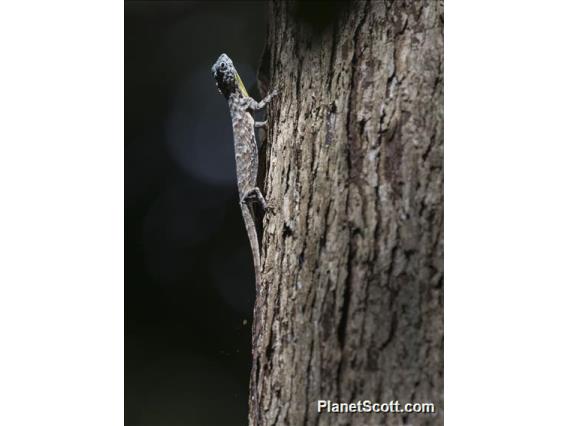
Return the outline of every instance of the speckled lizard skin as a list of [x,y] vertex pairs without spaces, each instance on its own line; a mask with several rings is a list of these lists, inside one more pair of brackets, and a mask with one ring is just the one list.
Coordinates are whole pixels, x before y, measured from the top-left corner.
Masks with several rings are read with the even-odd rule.
[[260,285],[260,256],[259,243],[250,202],[256,200],[266,209],[267,205],[261,192],[256,183],[259,160],[254,128],[266,126],[266,122],[255,122],[252,112],[261,109],[277,94],[275,90],[258,103],[249,96],[230,58],[225,54],[221,54],[211,69],[220,93],[227,99],[232,121],[238,188],[242,214],[252,251],[255,271],[256,285]]

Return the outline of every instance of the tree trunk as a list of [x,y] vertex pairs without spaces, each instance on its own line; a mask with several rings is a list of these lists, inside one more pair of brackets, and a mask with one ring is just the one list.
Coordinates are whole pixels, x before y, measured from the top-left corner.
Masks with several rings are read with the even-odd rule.
[[[261,70],[261,87],[279,86],[280,93],[268,110],[269,126],[265,160],[264,192],[273,208],[263,217],[262,278],[255,304],[249,423],[253,425],[442,425],[443,417],[443,6],[439,1],[382,1],[325,3],[304,2],[272,2],[269,8],[269,33]],[[318,400],[337,402],[434,402],[435,414],[334,413],[318,412]]]

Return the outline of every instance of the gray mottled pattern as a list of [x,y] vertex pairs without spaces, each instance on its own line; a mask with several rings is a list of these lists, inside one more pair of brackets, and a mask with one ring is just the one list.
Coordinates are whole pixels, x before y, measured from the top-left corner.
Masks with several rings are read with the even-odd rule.
[[232,120],[234,144],[239,195],[241,199],[256,187],[256,183],[258,168],[258,158],[257,145],[254,130],[254,119],[248,109],[249,101],[238,91],[229,96],[228,103]]
[[258,238],[250,204],[251,200],[256,199],[266,209],[266,203],[260,190],[257,186],[258,158],[258,150],[254,130],[255,126],[261,126],[265,123],[255,123],[252,111],[262,109],[277,92],[273,92],[261,101],[257,102],[248,96],[243,86],[239,84],[240,78],[230,58],[222,53],[211,69],[220,93],[227,99],[232,121],[237,175],[237,181],[242,213],[253,256],[257,287],[260,282],[260,254]]

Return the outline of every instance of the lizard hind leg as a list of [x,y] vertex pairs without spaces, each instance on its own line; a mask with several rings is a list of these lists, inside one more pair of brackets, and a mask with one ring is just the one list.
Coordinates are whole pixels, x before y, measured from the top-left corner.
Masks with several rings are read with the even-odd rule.
[[255,199],[261,203],[263,210],[267,210],[267,203],[259,188],[258,187],[254,187],[246,192],[241,199],[241,204],[246,204],[247,201],[254,201]]

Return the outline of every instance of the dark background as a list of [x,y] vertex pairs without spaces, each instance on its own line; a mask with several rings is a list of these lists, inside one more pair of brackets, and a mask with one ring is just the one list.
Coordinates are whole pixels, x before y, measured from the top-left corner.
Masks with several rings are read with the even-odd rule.
[[254,298],[254,278],[252,258],[239,208],[229,113],[224,99],[217,91],[210,70],[217,57],[224,52],[232,58],[251,95],[257,99],[256,74],[266,35],[266,4],[262,2],[174,2],[126,1],[125,6],[125,213],[126,304],[125,357],[125,416],[127,425],[243,425],[247,424],[248,388],[251,357],[251,327]]

